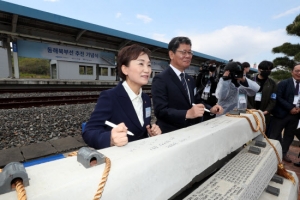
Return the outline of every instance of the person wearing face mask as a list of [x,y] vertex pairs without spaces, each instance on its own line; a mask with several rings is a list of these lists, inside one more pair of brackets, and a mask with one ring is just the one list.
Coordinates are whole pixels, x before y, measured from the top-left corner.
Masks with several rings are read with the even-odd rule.
[[255,96],[251,96],[253,97],[248,96],[248,101],[247,108],[252,109],[262,110],[265,117],[266,127],[266,133],[269,138],[269,132],[270,114],[274,107],[276,103],[276,92],[277,86],[274,80],[268,77],[271,73],[272,68],[273,70],[273,63],[269,61],[262,61],[258,66],[258,73],[253,79],[260,87],[259,91],[257,92]]
[[[198,74],[196,82],[197,94],[197,98],[201,101],[208,105],[212,106],[216,105],[217,101],[215,94],[216,89],[219,79],[217,72],[218,74],[218,68],[214,60],[210,60],[202,65],[201,70],[199,70],[199,74]],[[211,114],[207,112],[205,112],[203,116],[203,121],[205,121],[211,119],[215,117],[215,114]]]
[[[244,71],[242,68],[241,63],[237,62],[230,62],[225,65],[223,77],[221,77],[218,83],[216,90],[216,96],[218,100],[217,104],[223,107],[225,114],[234,110],[245,110],[247,107],[247,96],[254,96],[259,89],[259,85],[256,82],[249,79],[244,75]],[[216,117],[220,116],[218,113]]]

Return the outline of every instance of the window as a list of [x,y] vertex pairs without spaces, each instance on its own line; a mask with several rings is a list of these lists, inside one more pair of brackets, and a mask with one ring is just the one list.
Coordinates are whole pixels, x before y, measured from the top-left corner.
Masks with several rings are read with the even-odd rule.
[[93,66],[86,66],[86,74],[89,75],[93,75]]
[[116,69],[115,68],[111,68],[111,76],[116,76]]
[[102,76],[108,76],[108,68],[104,67],[99,67],[100,71],[99,69],[99,75]]
[[91,66],[79,65],[79,74],[82,75],[93,75],[93,66]]

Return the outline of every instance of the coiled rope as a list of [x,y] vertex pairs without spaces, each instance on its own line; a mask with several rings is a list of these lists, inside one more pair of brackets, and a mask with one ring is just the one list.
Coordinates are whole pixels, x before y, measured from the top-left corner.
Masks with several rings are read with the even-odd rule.
[[14,182],[16,188],[17,196],[18,200],[27,200],[27,197],[24,185],[23,184],[22,180],[18,179]]
[[[101,197],[104,190],[104,187],[107,181],[108,177],[111,167],[111,162],[109,158],[107,157],[106,156],[105,161],[106,163],[105,168],[103,172],[101,180],[99,184],[95,195],[94,196],[93,200],[99,200]],[[68,157],[75,156],[77,155],[78,151],[74,151],[76,152],[72,152],[68,154]]]
[[105,158],[106,164],[105,169],[102,175],[102,178],[100,184],[99,183],[97,191],[94,197],[94,200],[99,200],[101,198],[104,188],[105,185],[107,181],[111,166],[111,162],[109,158],[107,157]]
[[[17,199],[20,200],[27,200],[27,196],[26,193],[25,188],[21,179],[16,179],[12,184],[12,188],[15,187],[17,194]],[[2,171],[2,169],[0,169],[0,174]]]
[[256,112],[260,115],[261,119],[264,119],[264,117],[260,111],[253,109],[247,109],[246,112],[248,114],[252,114],[252,116],[253,116],[257,126],[254,128],[249,117],[241,115],[232,115],[228,113],[225,115],[229,117],[242,118],[246,118],[252,130],[252,131],[256,132],[259,130],[263,135],[266,140],[273,149],[274,149],[278,162],[277,174],[284,177],[293,182],[293,184],[295,184],[295,180],[293,176],[288,172],[286,170],[280,158],[278,151],[268,138],[265,133],[266,129],[266,125],[264,120],[262,120],[263,122],[263,131],[260,126],[260,122],[258,118],[254,113],[255,112]]

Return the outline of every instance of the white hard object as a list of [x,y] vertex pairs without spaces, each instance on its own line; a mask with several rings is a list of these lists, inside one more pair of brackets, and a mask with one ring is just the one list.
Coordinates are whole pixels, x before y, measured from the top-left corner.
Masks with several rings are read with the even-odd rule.
[[[243,118],[235,118],[222,116],[199,124],[172,132],[129,143],[125,146],[121,147],[112,147],[100,150],[99,152],[111,159],[111,167],[101,200],[142,200],[165,200],[171,197],[192,181],[194,177],[198,175],[217,161],[222,159],[232,152],[236,150],[253,138],[258,136],[261,132],[253,132],[247,120]],[[87,169],[78,162],[75,156],[25,168],[31,181],[30,185],[26,188],[27,198],[31,200],[61,200],[73,199],[80,200],[85,200],[93,198],[100,183],[105,166],[105,164],[98,165]],[[0,195],[0,199],[16,199],[16,193],[13,191],[5,194]],[[252,115],[244,114],[251,119],[251,123],[256,127],[255,121]],[[261,125],[263,120],[257,113]]]

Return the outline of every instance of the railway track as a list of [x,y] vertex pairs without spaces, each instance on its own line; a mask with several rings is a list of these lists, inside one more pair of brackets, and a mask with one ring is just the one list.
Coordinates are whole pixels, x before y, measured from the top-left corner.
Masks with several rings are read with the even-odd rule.
[[76,104],[91,103],[96,103],[99,96],[100,95],[77,95],[75,96],[56,96],[36,97],[26,97],[6,98],[1,98],[0,101],[0,109],[1,109],[24,108],[29,107],[54,106],[55,105]]
[[[96,95],[78,95],[56,96],[44,96],[24,97],[2,98],[0,98],[0,109],[25,108],[28,107],[32,107],[53,106],[58,105],[75,104],[96,103],[99,96],[99,94]],[[151,93],[150,90],[146,90],[148,91],[143,91],[151,97]],[[106,89],[100,90],[102,91],[109,88],[104,88]],[[99,90],[99,89],[97,91],[101,92]]]

